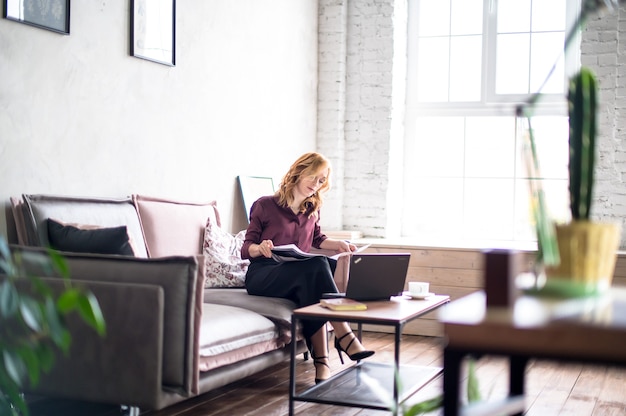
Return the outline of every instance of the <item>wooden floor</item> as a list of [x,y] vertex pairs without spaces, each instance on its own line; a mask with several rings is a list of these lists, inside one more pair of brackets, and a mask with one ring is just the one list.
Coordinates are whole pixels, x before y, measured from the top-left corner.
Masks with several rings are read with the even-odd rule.
[[[531,361],[527,373],[527,415],[537,416],[556,415],[626,415],[626,369],[578,364],[562,364],[550,361]],[[288,414],[289,362],[284,362],[249,378],[159,411],[143,411],[140,416],[197,416],[220,415],[248,415],[279,416]],[[30,404],[31,416],[120,416],[119,407],[52,400],[37,398]],[[505,397],[508,384],[508,370],[505,361],[499,357],[484,357],[476,362],[478,377],[483,398],[497,399]],[[419,365],[441,365],[441,338],[425,337],[407,335],[402,338],[402,350],[401,355],[403,363]],[[347,416],[386,415],[390,412],[296,402],[296,415],[338,415]],[[393,362],[393,339],[390,334],[364,333],[364,342],[367,347],[378,351],[371,360],[381,362]],[[313,383],[314,373],[311,361],[305,362],[299,355],[297,369],[299,390]],[[442,381],[441,377],[409,399],[408,405],[437,395],[441,393]],[[331,366],[335,372],[342,368],[335,350],[331,350]],[[429,415],[440,415],[442,411],[435,411]]]

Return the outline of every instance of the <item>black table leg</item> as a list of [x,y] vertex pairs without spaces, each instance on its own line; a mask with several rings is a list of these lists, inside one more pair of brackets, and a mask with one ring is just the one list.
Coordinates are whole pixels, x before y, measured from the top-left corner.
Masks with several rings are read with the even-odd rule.
[[296,336],[297,324],[296,326],[297,319],[292,316],[291,329],[292,338],[291,342],[290,365],[290,372],[289,395],[289,407],[288,411],[289,416],[294,415],[294,398],[296,394],[296,355],[297,343]]
[[443,357],[443,388],[444,392],[443,397],[444,416],[457,416],[459,412],[460,394],[460,381],[461,363],[465,354],[457,351],[446,348],[444,348]]
[[[528,357],[512,355],[510,358],[509,390],[509,397],[524,395],[525,385],[525,371],[528,360]],[[524,413],[519,413],[515,414],[520,416]]]

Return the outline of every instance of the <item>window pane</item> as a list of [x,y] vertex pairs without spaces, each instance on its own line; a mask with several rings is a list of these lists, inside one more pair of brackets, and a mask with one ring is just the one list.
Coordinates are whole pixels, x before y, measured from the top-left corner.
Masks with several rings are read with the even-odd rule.
[[450,69],[450,101],[479,101],[481,98],[481,82],[482,36],[461,36],[451,38]]
[[532,5],[532,32],[545,31],[565,31],[566,19],[566,0],[533,0]]
[[516,154],[515,137],[515,117],[469,117],[466,121],[466,150],[465,171],[466,177],[503,178],[513,178],[515,171],[515,158]]
[[544,93],[563,93],[565,86],[565,78],[562,54],[564,43],[564,32],[556,32],[554,33],[537,33],[531,35],[531,72],[530,76],[531,90],[534,92],[538,90],[548,75],[557,58],[559,58],[558,63],[553,73],[548,80],[542,91]]
[[483,0],[452,0],[451,27],[451,35],[459,35],[482,34],[483,28]]
[[416,130],[414,167],[416,175],[428,177],[463,177],[464,139],[464,119],[460,117],[420,117],[416,123]]
[[459,231],[462,227],[463,211],[463,180],[459,178],[429,178],[407,181],[410,191],[404,193],[412,199],[406,199],[404,205],[407,209],[403,216],[403,224],[404,234],[411,237],[428,238],[430,243],[433,240],[449,238],[459,239]]
[[530,34],[515,34],[513,35],[497,35],[497,41],[496,74],[496,94],[524,94],[528,93],[529,73],[529,50]]
[[419,0],[418,36],[447,36],[450,32],[450,0]]
[[[507,33],[530,32],[530,20],[531,0],[499,0],[497,3],[497,29],[498,33]],[[553,0],[540,0],[543,2],[549,2]]]
[[[535,140],[535,145],[539,160],[541,178],[564,179],[568,179],[568,159],[569,155],[568,144],[568,139],[569,129],[567,117],[549,116],[534,116],[531,121]],[[523,160],[519,165],[518,176],[527,178],[528,176]],[[521,157],[523,156],[522,149],[523,143],[518,143],[518,150],[517,154]]]
[[515,183],[513,179],[465,179],[465,206],[463,234],[471,238],[506,240],[513,240],[514,199],[514,187]]
[[418,100],[422,102],[435,102],[448,100],[448,81],[449,59],[449,38],[445,37],[443,38],[428,38],[420,39],[419,44],[419,61],[417,67],[418,74],[417,91]]
[[530,198],[530,190],[528,180],[516,180],[515,201],[514,232],[514,239],[524,241],[536,241],[536,236],[535,227],[531,209]]

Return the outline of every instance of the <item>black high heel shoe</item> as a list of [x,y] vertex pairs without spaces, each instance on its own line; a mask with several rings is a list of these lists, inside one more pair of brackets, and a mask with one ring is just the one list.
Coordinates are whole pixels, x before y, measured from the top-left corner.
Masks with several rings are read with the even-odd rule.
[[[324,356],[316,357],[312,354],[311,355],[313,358],[313,363],[316,369],[316,375],[317,377],[317,369],[318,365],[326,366],[330,371],[330,367],[328,361],[329,357],[328,356]],[[319,384],[323,381],[327,380],[327,378],[322,379],[316,377],[315,379],[315,384]]]
[[[358,361],[369,357],[374,355],[375,351],[366,350],[357,352],[353,354],[348,353],[350,347],[357,338],[352,332],[348,332],[339,338],[335,337],[335,341],[334,343],[338,353],[341,363],[344,364],[344,361],[342,356],[342,352],[346,354],[352,361]],[[341,346],[340,342],[349,335],[352,335],[352,338],[345,349]]]

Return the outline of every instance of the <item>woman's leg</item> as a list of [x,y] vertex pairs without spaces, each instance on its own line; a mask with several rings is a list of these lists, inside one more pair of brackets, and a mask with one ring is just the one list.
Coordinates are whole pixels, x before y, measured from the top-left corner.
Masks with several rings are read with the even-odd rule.
[[[246,279],[246,286],[248,293],[255,295],[280,297],[289,299],[296,303],[297,307],[303,307],[319,302],[322,293],[338,291],[334,283],[332,271],[334,264],[330,264],[326,257],[319,256],[305,261],[297,261],[277,263],[270,260],[259,262],[253,262],[250,266]],[[325,325],[322,321],[302,320],[303,336],[310,341],[312,336]]]
[[327,335],[326,325],[325,325],[316,332],[310,338],[312,350],[312,357],[316,372],[315,377],[316,383],[329,378],[331,374],[329,362]]
[[339,350],[344,351],[352,360],[364,359],[374,354],[374,351],[367,351],[355,335],[353,333],[347,322],[340,322],[334,321],[329,323],[333,326],[335,334],[335,344],[341,359],[341,354]]

